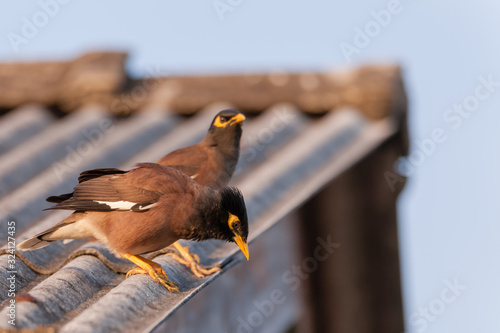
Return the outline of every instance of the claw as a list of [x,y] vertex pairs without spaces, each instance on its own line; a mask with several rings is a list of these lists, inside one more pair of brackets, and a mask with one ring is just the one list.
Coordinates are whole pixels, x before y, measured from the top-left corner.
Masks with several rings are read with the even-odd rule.
[[181,255],[181,257],[175,254],[168,254],[176,261],[185,266],[189,268],[194,275],[199,278],[202,278],[206,276],[211,275],[220,271],[221,271],[221,268],[217,266],[213,267],[207,269],[200,266],[200,261],[199,256],[189,251],[189,247],[185,247],[181,246],[178,242],[173,243],[173,245],[179,252]]
[[192,258],[194,259],[197,264],[200,264],[200,259],[198,255],[193,253],[190,253]]
[[178,285],[168,279],[168,277],[162,267],[158,264],[154,262],[144,258],[127,253],[122,256],[131,261],[139,266],[130,270],[125,277],[127,278],[132,275],[141,274],[147,274],[156,282],[162,285],[171,292],[179,292]]
[[139,267],[136,267],[127,272],[126,277],[127,279],[130,276],[140,274],[149,274],[145,270]]

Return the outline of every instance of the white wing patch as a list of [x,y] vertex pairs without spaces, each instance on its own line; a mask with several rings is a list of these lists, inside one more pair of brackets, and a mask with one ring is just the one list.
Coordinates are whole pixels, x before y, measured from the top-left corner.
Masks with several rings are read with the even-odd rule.
[[94,201],[100,204],[104,204],[108,206],[111,210],[126,211],[136,211],[134,212],[142,211],[146,211],[150,209],[156,205],[156,203],[144,204],[140,204],[132,202],[126,201],[106,202],[108,201]]
[[192,174],[191,178],[194,179],[200,174],[198,173],[197,173],[193,175]]
[[130,210],[136,203],[125,201],[108,202],[106,201],[94,201],[100,204],[104,204],[110,207],[110,209],[117,210]]

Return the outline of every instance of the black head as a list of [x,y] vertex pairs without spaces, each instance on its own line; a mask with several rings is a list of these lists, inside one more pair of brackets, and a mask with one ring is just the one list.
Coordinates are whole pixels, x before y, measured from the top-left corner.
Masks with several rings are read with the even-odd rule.
[[214,118],[212,122],[211,126],[209,130],[212,131],[227,129],[239,124],[241,125],[240,123],[246,119],[244,115],[237,110],[232,109],[228,109],[219,112]]
[[246,118],[243,114],[236,110],[229,109],[221,111],[214,117],[205,140],[207,140],[209,145],[216,145],[218,146],[227,145],[227,149],[239,147],[240,140],[242,131],[241,124]]
[[235,187],[225,187],[220,191],[221,195],[221,207],[223,212],[227,214],[227,228],[225,234],[226,240],[234,242],[238,245],[248,260],[249,257],[247,241],[249,229],[248,228],[248,220],[246,208],[243,196],[239,190]]

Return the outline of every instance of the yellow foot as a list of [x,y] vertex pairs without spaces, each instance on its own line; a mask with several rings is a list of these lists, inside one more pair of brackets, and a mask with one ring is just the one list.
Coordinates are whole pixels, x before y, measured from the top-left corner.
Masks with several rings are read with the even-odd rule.
[[173,282],[169,280],[165,272],[162,267],[158,264],[154,262],[144,258],[127,253],[122,255],[125,258],[131,261],[139,266],[139,267],[134,268],[127,273],[126,278],[132,275],[141,274],[147,274],[156,282],[162,285],[171,292],[179,292],[178,286]]
[[[138,267],[136,267],[127,272],[126,277],[127,279],[129,276],[141,274],[145,274],[149,275],[148,271],[145,270],[145,269]],[[156,271],[157,273],[161,274],[160,272]]]
[[181,257],[175,254],[169,253],[172,258],[183,265],[187,267],[191,270],[193,274],[199,278],[203,278],[204,277],[215,273],[221,271],[221,268],[216,266],[208,269],[204,268],[200,266],[200,261],[199,257],[195,254],[190,254],[189,247],[185,247],[181,246],[178,242],[171,244],[178,250],[181,255]]

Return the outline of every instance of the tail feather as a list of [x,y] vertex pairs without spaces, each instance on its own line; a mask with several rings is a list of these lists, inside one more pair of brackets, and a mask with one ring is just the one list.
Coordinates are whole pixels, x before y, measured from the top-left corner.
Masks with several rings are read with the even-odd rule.
[[57,230],[61,227],[68,225],[66,224],[59,224],[55,226],[18,244],[17,248],[20,250],[33,250],[41,248],[46,246],[60,239],[59,238],[55,239],[56,238],[51,238],[52,233]]
[[58,240],[84,238],[89,237],[81,234],[73,228],[75,222],[79,221],[82,217],[82,213],[73,213],[65,219],[56,225],[24,241],[17,245],[17,249],[22,250],[33,250],[41,248],[46,246]]
[[17,249],[20,250],[33,250],[37,249],[42,248],[56,241],[54,240],[43,240],[42,238],[38,237],[35,236],[24,241],[19,244],[18,243]]

